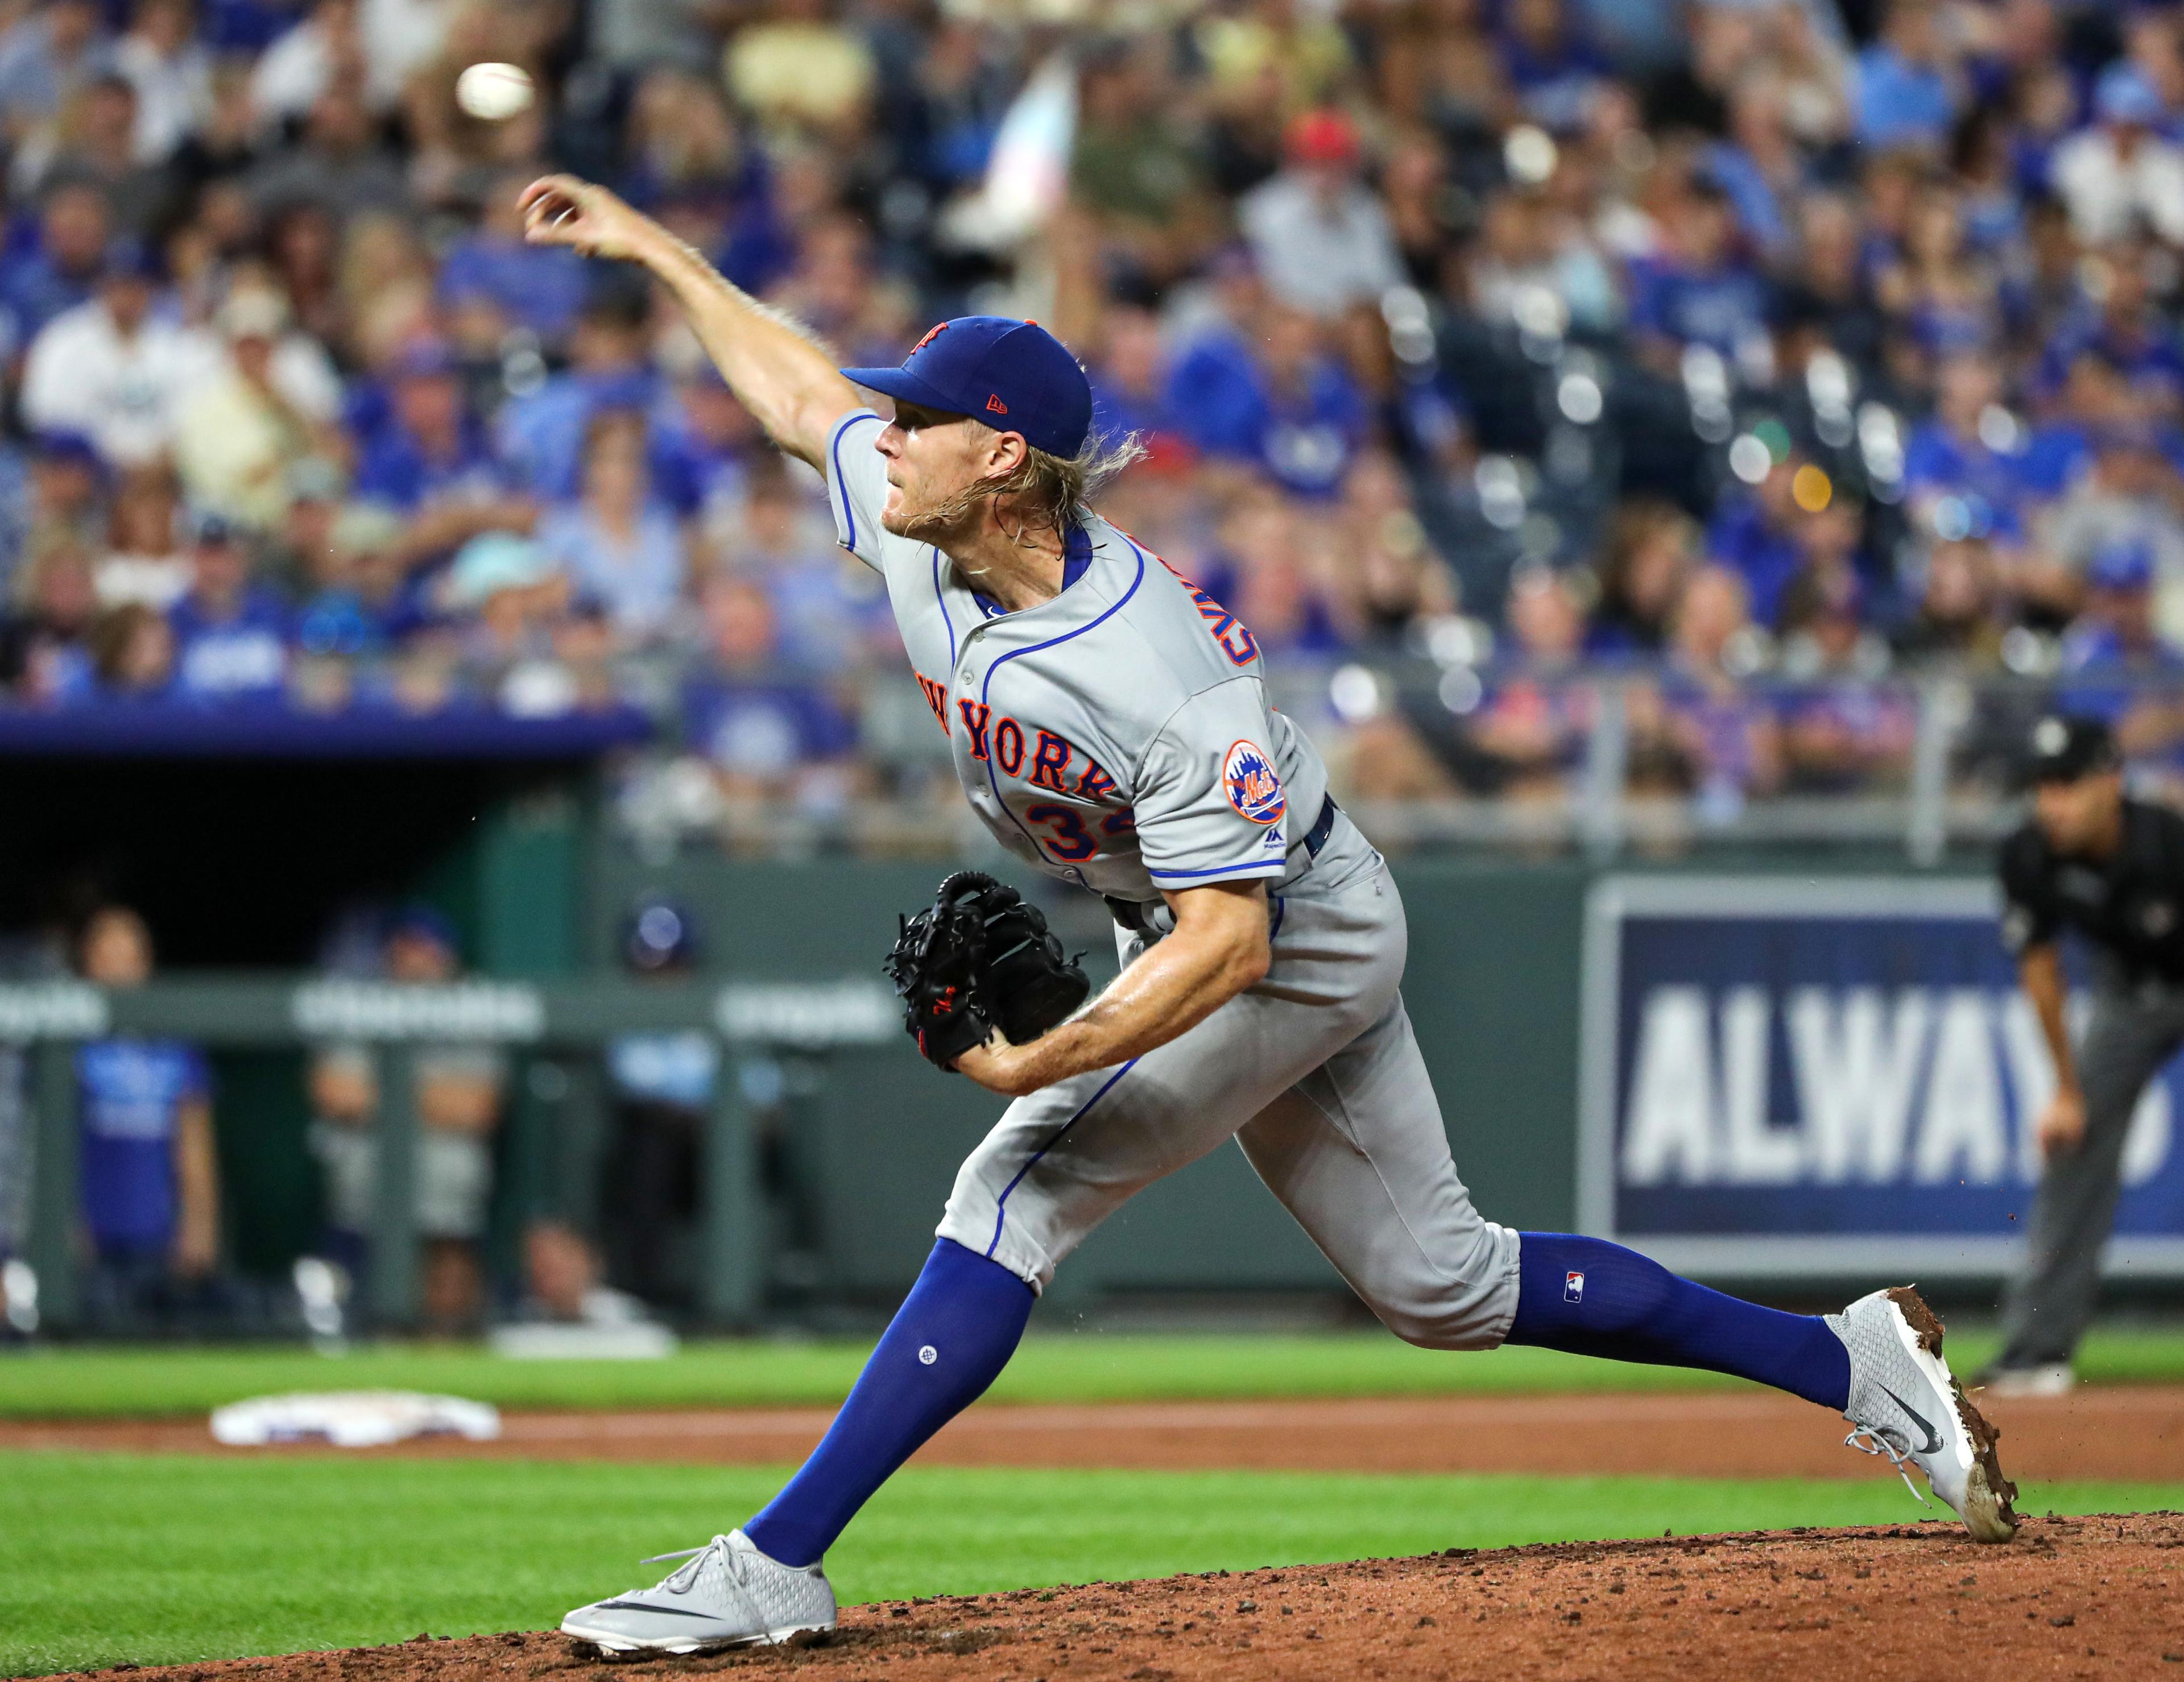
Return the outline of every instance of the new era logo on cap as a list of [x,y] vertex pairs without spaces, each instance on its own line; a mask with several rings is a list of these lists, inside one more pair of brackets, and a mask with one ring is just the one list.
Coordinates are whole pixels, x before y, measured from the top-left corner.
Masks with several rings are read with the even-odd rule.
[[1008,407],[1000,398],[998,394],[989,394],[985,405],[987,411],[997,414],[1005,415],[1008,413]]
[[1582,1303],[1585,1274],[1579,1271],[1566,1272],[1565,1283],[1565,1301],[1571,1303]]

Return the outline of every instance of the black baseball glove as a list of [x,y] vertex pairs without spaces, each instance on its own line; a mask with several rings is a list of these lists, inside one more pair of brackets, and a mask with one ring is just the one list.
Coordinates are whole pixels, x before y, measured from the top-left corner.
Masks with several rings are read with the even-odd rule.
[[943,881],[932,906],[901,921],[900,933],[883,966],[905,1005],[905,1026],[928,1059],[944,1070],[998,1027],[1010,1043],[1021,1044],[1039,1038],[1075,1010],[1089,991],[1089,979],[1050,933],[1043,915],[1013,888],[980,872],[958,872]]

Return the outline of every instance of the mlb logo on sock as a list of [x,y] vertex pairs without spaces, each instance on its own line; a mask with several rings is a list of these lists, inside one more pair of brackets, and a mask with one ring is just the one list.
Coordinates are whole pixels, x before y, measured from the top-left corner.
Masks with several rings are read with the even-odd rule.
[[1585,1273],[1579,1271],[1566,1272],[1564,1296],[1567,1303],[1582,1303],[1585,1281]]

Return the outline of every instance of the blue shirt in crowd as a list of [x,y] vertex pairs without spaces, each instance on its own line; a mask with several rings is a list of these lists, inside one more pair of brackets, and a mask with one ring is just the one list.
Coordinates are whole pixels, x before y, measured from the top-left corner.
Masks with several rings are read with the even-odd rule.
[[1499,43],[1502,64],[1527,115],[1535,122],[1555,131],[1579,131],[1585,125],[1596,86],[1612,69],[1600,55],[1580,40],[1565,39],[1552,53],[1540,53],[1512,35]]
[[315,655],[357,656],[382,650],[391,640],[387,615],[352,588],[335,588],[321,591],[304,603],[297,614],[295,629],[297,644],[301,650]]
[[2064,494],[2089,465],[2092,457],[2092,442],[2082,427],[2065,422],[2032,427],[2018,471],[2026,497],[2044,501]]
[[1763,280],[1751,270],[1732,264],[1702,271],[1664,259],[1641,259],[1630,264],[1630,325],[1635,331],[1657,333],[1680,345],[1702,344],[1733,357],[1741,343],[1766,331],[1767,292]]
[[1860,54],[1857,68],[1855,96],[1857,137],[1863,145],[1877,149],[1939,142],[1946,136],[1955,119],[1956,99],[1948,81],[1936,68],[1911,64],[1885,43],[1875,42]]
[[664,410],[654,419],[648,450],[652,489],[678,517],[729,521],[740,506],[749,476],[749,461],[744,454],[697,434],[680,415]]
[[619,543],[581,503],[552,510],[539,523],[537,542],[564,568],[579,594],[601,604],[616,626],[626,632],[640,634],[666,629],[682,600],[685,571],[685,551],[679,527],[670,510],[656,502],[642,510],[627,546]]
[[14,124],[55,115],[64,100],[93,76],[111,71],[114,63],[110,45],[95,38],[75,57],[64,60],[54,49],[50,19],[33,14],[0,36],[0,118]]
[[766,680],[711,679],[692,682],[684,692],[685,740],[726,771],[757,777],[787,777],[803,765],[840,758],[855,745],[855,724],[819,684]]
[[2073,365],[2082,356],[2092,355],[2135,383],[2154,382],[2167,385],[2174,392],[2184,395],[2184,347],[2159,319],[2148,319],[2133,330],[2118,328],[2097,309],[2085,309],[2072,313],[2057,326],[2042,357],[2038,381],[2049,391],[2061,390]]
[[39,331],[57,316],[90,300],[98,277],[92,273],[70,275],[61,270],[43,251],[34,248],[0,262],[0,304],[12,321],[13,348],[25,349]]
[[220,619],[207,616],[194,597],[186,597],[170,610],[170,619],[176,641],[176,681],[180,691],[198,699],[223,699],[268,695],[278,691],[285,681],[291,615],[281,596],[267,586],[249,588],[235,613]]
[[1774,187],[1747,151],[1733,142],[1722,142],[1708,148],[1705,167],[1726,195],[1741,227],[1749,237],[1770,253],[1779,252],[1791,244],[1791,231]]
[[1168,391],[1148,394],[1134,393],[1104,378],[1095,369],[1090,380],[1093,401],[1092,432],[1103,437],[1117,438],[1132,433],[1148,438],[1161,434],[1187,435],[1189,429],[1180,421]]
[[457,452],[448,458],[429,457],[410,432],[391,419],[371,436],[363,450],[353,491],[359,500],[382,502],[406,513],[437,501],[488,501],[506,493],[507,476],[488,447],[482,428],[466,426]]
[[694,1029],[620,1036],[610,1043],[608,1058],[609,1073],[618,1096],[627,1100],[666,1105],[688,1110],[703,1110],[710,1106],[721,1060],[719,1042],[711,1035]]
[[[648,368],[605,371],[572,371],[552,377],[533,393],[510,402],[498,418],[498,442],[503,458],[532,493],[551,500],[569,500],[579,493],[586,432],[594,415],[610,410],[632,410],[652,417],[667,396],[664,382],[655,370]],[[650,449],[658,453],[666,427],[657,420],[649,427]]]
[[1707,545],[1710,557],[1739,572],[1747,586],[1751,616],[1757,624],[1771,627],[1777,621],[1784,594],[1802,564],[1802,556],[1790,534],[1773,526],[1756,498],[1744,498],[1730,503],[1718,511],[1708,531]]
[[443,303],[481,294],[497,304],[509,320],[550,340],[557,340],[570,328],[584,301],[589,282],[583,259],[571,251],[491,237],[480,234],[459,241],[448,251],[440,269],[437,292]]
[[217,52],[257,55],[298,23],[298,8],[270,0],[201,0],[199,9],[203,16],[202,33],[205,45]]
[[1168,404],[1190,443],[1206,453],[1255,462],[1290,492],[1318,499],[1337,491],[1365,437],[1368,417],[1362,398],[1346,372],[1330,358],[1316,361],[1301,393],[1277,393],[1242,340],[1223,333],[1202,340],[1183,354],[1170,379]]
[[[2165,690],[2164,699],[2174,698],[2176,683],[2184,677],[2184,658],[2164,648],[2127,651],[2111,627],[2081,625],[2073,627],[2063,640],[2061,670],[2049,704],[2074,716],[2098,718],[2113,727],[2148,699],[2148,689]],[[2174,748],[2157,756],[2174,765],[2176,755]]]
[[209,1097],[209,1077],[201,1053],[176,1041],[114,1039],[84,1044],[75,1057],[81,1104],[80,1192],[86,1224],[101,1250],[157,1251],[172,1240],[177,1217],[175,1142],[183,1107]]
[[1965,441],[1937,420],[1928,420],[1914,428],[1905,448],[1904,480],[1913,493],[1936,492],[1975,498],[1997,518],[2014,518],[2031,488],[2031,480],[2036,465],[2030,461],[2030,439],[2014,451],[1996,451],[1977,437]]

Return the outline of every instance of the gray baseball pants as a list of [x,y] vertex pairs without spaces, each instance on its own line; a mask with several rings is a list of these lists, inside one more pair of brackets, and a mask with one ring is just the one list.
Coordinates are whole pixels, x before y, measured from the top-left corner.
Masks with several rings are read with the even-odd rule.
[[[1173,1040],[1122,1067],[1091,1072],[1017,1100],[961,1168],[938,1234],[1002,1264],[1039,1289],[1082,1239],[1134,1193],[1234,1138],[1257,1172],[1362,1300],[1402,1339],[1429,1347],[1492,1348],[1507,1334],[1518,1298],[1518,1234],[1479,1217],[1456,1172],[1437,1102],[1399,993],[1407,946],[1403,905],[1381,859],[1344,816],[1308,874],[1272,903],[1273,965],[1266,978]],[[1143,935],[1121,938],[1125,965],[1145,950]]]
[[2184,1043],[2184,994],[2166,989],[2145,994],[2106,986],[2098,993],[2076,1058],[2087,1112],[2086,1137],[2077,1150],[2048,1159],[2033,1204],[2025,1256],[2003,1300],[2004,1349],[1997,1364],[2011,1368],[2069,1362],[2092,1314],[2098,1295],[2100,1255],[2109,1237],[2120,1195],[2121,1157],[2136,1107],[2148,1084]]

